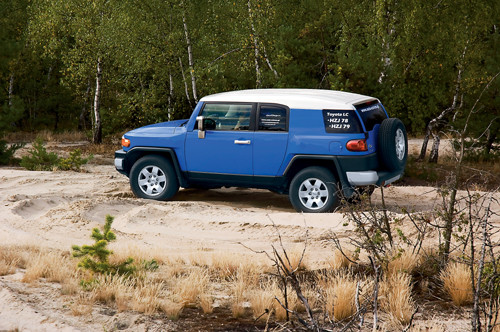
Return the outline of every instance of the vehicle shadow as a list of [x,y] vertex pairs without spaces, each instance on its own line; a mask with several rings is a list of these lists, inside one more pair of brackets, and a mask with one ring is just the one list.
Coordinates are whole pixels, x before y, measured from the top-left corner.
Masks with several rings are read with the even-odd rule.
[[290,202],[287,195],[278,194],[267,190],[261,189],[235,188],[205,189],[199,189],[189,188],[187,189],[182,189],[173,197],[172,201],[200,201],[208,203],[212,203],[221,204],[234,207],[243,208],[258,208],[291,212],[295,211]]

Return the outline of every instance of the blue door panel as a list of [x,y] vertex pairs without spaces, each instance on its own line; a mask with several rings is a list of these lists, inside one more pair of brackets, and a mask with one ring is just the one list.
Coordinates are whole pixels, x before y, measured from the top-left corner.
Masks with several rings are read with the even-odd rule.
[[288,139],[288,132],[269,132],[259,131],[255,133],[253,155],[254,175],[259,176],[277,176],[280,166],[282,165],[287,147]]
[[[185,146],[185,150],[187,171],[192,172],[197,172],[227,174],[248,175],[253,175],[252,162],[253,144],[254,132],[238,131],[206,131],[206,135],[204,139],[198,138],[198,129],[187,133]],[[250,144],[236,144],[235,141],[247,142]]]

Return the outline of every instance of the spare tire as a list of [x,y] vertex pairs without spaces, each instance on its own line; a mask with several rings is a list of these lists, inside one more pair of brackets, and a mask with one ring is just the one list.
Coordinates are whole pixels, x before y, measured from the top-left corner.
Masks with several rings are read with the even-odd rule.
[[383,168],[388,171],[399,171],[403,170],[406,164],[408,153],[408,143],[406,130],[404,124],[397,118],[386,118],[380,125],[378,137],[378,151]]

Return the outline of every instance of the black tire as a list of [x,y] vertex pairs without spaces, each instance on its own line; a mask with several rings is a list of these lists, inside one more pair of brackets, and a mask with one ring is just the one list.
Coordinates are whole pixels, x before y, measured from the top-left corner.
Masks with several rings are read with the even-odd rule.
[[397,118],[389,118],[382,121],[379,129],[378,140],[379,145],[378,150],[381,162],[384,169],[388,171],[399,171],[403,170],[406,164],[408,153],[408,142],[406,130],[404,124]]
[[322,167],[313,166],[304,169],[296,174],[290,183],[289,196],[290,201],[293,206],[298,212],[313,213],[319,213],[330,212],[339,205],[339,199],[337,181],[334,175],[327,169]]
[[132,190],[137,197],[156,200],[168,200],[176,194],[179,188],[178,180],[174,169],[170,161],[160,156],[145,156],[135,162],[131,170],[129,179]]

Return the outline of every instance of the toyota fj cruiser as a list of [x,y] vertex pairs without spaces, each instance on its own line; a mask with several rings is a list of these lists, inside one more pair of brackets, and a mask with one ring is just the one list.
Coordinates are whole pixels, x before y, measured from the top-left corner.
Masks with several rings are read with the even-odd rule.
[[132,190],[137,197],[158,200],[167,200],[173,197],[180,187],[213,188],[232,186],[269,189],[276,192],[288,194],[292,205],[297,211],[310,212],[330,212],[340,203],[340,197],[353,198],[356,194],[356,189],[368,186],[385,186],[401,177],[407,160],[407,135],[403,124],[398,118],[389,118],[386,111],[378,99],[362,95],[337,91],[298,89],[256,89],[221,93],[207,96],[201,99],[189,119],[155,124],[132,130],[122,137],[123,149],[115,152],[115,167],[121,173],[129,177]]

